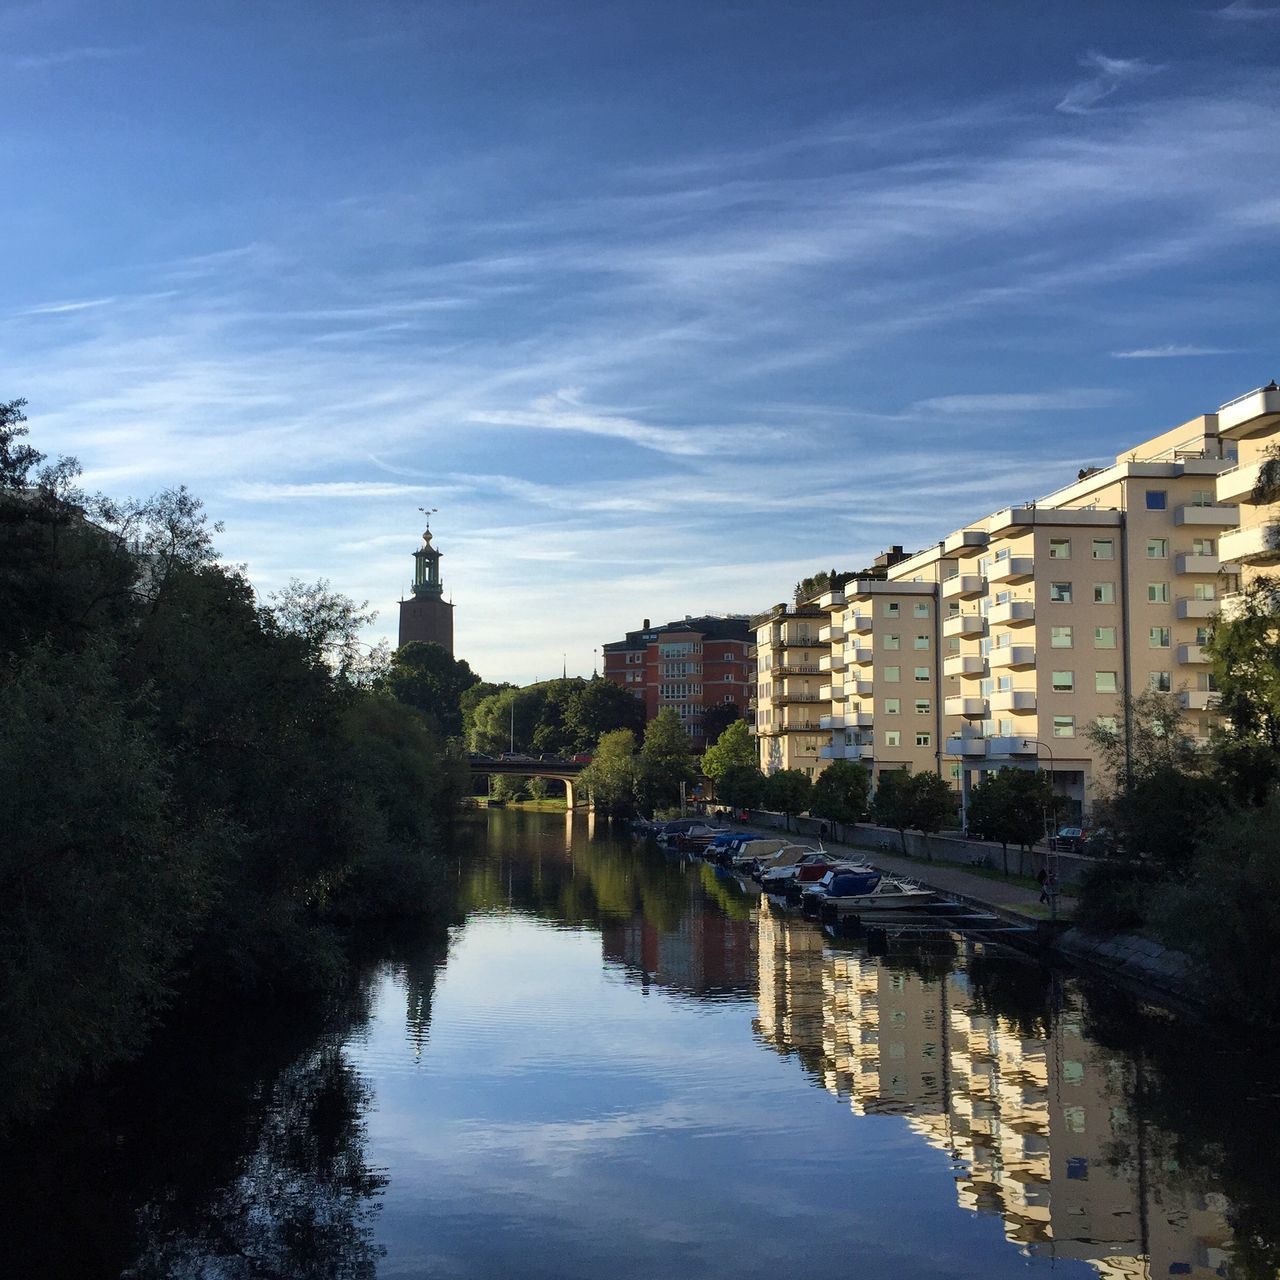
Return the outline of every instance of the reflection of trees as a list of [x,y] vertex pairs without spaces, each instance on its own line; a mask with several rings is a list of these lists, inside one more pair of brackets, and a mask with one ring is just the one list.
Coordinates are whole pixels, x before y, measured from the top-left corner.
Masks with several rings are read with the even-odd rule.
[[367,1016],[368,983],[354,985],[330,1012],[282,1018],[279,1007],[194,1014],[165,1028],[143,1058],[73,1092],[61,1107],[0,1145],[0,1161],[22,1176],[6,1179],[7,1195],[0,1199],[0,1229],[12,1274],[36,1276],[248,1276],[357,1277],[373,1275],[377,1254],[372,1238],[372,1200],[386,1179],[365,1162],[363,1114],[368,1102],[365,1086],[336,1046]]
[[975,1010],[993,1018],[1003,1018],[1025,1038],[1047,1038],[1054,1013],[1055,992],[1060,984],[1055,984],[1050,971],[1028,960],[993,951],[978,949],[970,955],[966,966]]

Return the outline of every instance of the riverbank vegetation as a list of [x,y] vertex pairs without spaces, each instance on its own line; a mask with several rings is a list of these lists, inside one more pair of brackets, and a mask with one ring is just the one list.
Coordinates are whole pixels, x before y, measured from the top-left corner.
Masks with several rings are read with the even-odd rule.
[[1206,750],[1192,739],[1175,694],[1146,692],[1126,704],[1114,727],[1095,724],[1090,735],[1102,754],[1107,782],[1103,808],[1106,834],[1097,851],[1103,855],[1082,882],[1078,918],[1084,926],[1098,932],[1145,930],[1189,955],[1203,993],[1217,1007],[1254,1022],[1271,1023],[1280,1009],[1280,598],[1273,583],[1263,580],[1251,586],[1232,615],[1216,621],[1208,644],[1225,727],[1215,731]]
[[218,562],[211,526],[199,501],[183,488],[125,503],[79,491],[74,459],[50,464],[29,443],[20,401],[0,406],[0,829],[0,1043],[0,1091],[11,1107],[29,1107],[86,1064],[100,1066],[136,1049],[178,988],[206,999],[234,993],[295,1002],[321,998],[344,978],[344,940],[364,923],[433,909],[435,890],[428,854],[469,783],[461,750],[448,741],[450,701],[403,696],[417,665],[440,675],[450,656],[369,652],[356,639],[369,615],[324,584],[294,584],[266,601],[258,598],[241,570]]

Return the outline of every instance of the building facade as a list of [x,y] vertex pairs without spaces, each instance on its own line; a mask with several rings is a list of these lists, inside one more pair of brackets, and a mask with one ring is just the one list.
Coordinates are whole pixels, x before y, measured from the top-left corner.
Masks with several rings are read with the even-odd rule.
[[1234,443],[1238,450],[1237,464],[1217,476],[1216,491],[1218,503],[1238,505],[1240,515],[1238,527],[1222,535],[1222,555],[1241,565],[1243,586],[1248,586],[1260,576],[1276,573],[1280,561],[1280,487],[1276,483],[1280,469],[1280,392],[1274,378],[1268,386],[1258,388],[1220,406],[1217,416],[1219,436]]
[[441,553],[434,545],[430,527],[424,530],[422,544],[414,554],[415,569],[411,596],[399,602],[398,647],[413,642],[437,643],[452,655],[454,651],[453,624],[453,602],[444,600],[439,564]]
[[667,707],[675,710],[690,737],[694,751],[704,751],[717,734],[708,734],[706,721],[713,708],[740,718],[749,715],[755,680],[755,643],[746,615],[689,617],[654,628],[646,618],[641,629],[627,633],[626,639],[603,645],[603,676],[634,694],[644,704],[646,723]]
[[[1219,553],[1234,553],[1239,512],[1220,497],[1219,475],[1237,475],[1234,441],[1223,439],[1217,414],[1206,414],[1129,449],[1108,466],[1084,470],[1075,482],[1033,502],[988,514],[912,556],[881,556],[882,576],[855,579],[813,602],[831,618],[818,664],[826,679],[811,704],[825,733],[819,759],[858,758],[877,776],[885,769],[933,770],[954,781],[963,801],[974,783],[1000,767],[1046,768],[1066,803],[1065,817],[1088,815],[1096,793],[1098,761],[1087,728],[1124,715],[1125,700],[1148,688],[1176,693],[1197,737],[1207,741],[1214,718],[1212,667],[1203,645],[1223,596],[1236,590],[1239,565]],[[1280,393],[1263,388],[1238,402],[1234,435],[1257,440],[1257,458],[1280,426]],[[760,627],[762,765],[769,769],[764,733],[781,711],[764,702],[764,634],[776,635],[780,620],[768,619]],[[1256,515],[1257,528],[1280,521],[1280,512],[1270,507]],[[1248,476],[1227,483],[1236,494]],[[788,754],[774,751],[780,768]]]
[[798,769],[813,778],[827,764],[821,749],[831,743],[832,675],[830,663],[834,639],[841,629],[817,603],[792,607],[782,603],[751,620],[756,642],[756,701],[754,730],[759,746],[761,769],[770,774],[782,769]]

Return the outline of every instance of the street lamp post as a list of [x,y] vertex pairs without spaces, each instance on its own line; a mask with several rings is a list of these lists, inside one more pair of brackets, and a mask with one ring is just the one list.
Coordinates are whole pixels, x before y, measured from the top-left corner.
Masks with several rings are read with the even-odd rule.
[[[1046,856],[1046,872],[1049,882],[1047,886],[1051,912],[1051,919],[1057,920],[1057,878],[1056,841],[1049,832],[1049,817],[1046,811],[1045,819],[1047,851]],[[1039,748],[1043,747],[1050,759],[1049,779],[1052,793],[1056,765],[1052,748],[1045,742],[1039,739],[1022,738],[1023,746],[1035,745],[1037,749],[1037,769],[1039,769]]]

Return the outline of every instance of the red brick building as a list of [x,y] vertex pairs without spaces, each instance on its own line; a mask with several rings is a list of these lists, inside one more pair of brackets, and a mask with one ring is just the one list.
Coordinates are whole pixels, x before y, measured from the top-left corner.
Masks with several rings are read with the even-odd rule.
[[[642,629],[628,633],[624,640],[603,645],[604,677],[629,690],[644,703],[647,723],[665,707],[674,707],[690,735],[694,750],[700,752],[709,745],[703,719],[712,708],[734,708],[739,718],[746,718],[756,679],[755,639],[746,616],[706,616],[676,621],[654,628],[646,618]],[[712,740],[719,733],[713,724]]]

